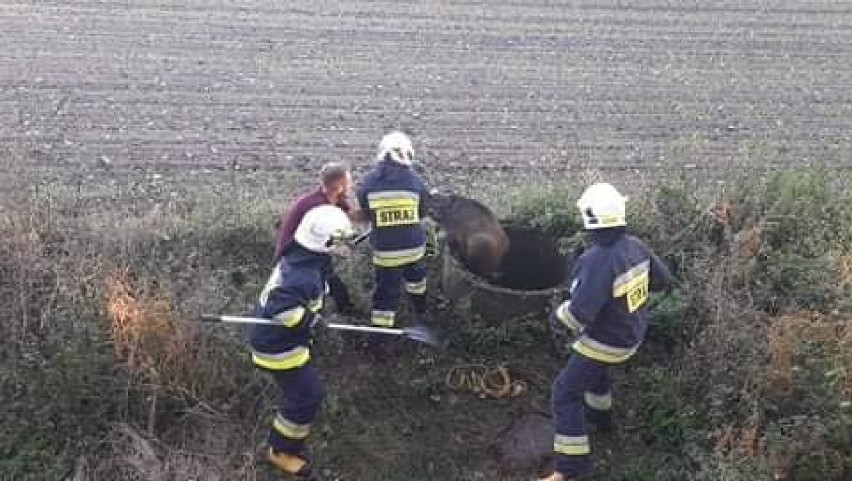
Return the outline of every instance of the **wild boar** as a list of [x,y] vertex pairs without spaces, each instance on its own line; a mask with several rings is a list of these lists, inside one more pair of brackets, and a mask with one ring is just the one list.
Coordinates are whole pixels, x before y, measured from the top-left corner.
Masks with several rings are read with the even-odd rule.
[[509,238],[494,214],[486,206],[475,200],[454,194],[444,194],[433,190],[425,200],[427,214],[438,223],[445,232],[450,253],[457,259],[471,272],[482,277],[492,279],[500,277],[502,261],[509,248]]

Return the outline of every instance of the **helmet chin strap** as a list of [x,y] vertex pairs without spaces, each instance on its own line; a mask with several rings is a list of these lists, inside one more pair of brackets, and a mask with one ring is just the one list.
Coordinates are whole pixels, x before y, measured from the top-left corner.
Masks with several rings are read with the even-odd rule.
[[599,221],[592,210],[591,207],[587,207],[584,213],[587,219],[587,224],[595,225],[599,224]]

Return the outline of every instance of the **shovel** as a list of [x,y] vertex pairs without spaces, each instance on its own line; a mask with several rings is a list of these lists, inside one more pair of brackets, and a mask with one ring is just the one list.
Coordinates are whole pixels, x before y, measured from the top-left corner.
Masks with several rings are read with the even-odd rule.
[[355,237],[350,241],[352,245],[358,245],[370,236],[372,229],[373,228],[368,228],[363,232]]
[[[327,323],[326,326],[331,329],[399,336],[402,336],[412,340],[434,346],[440,345],[436,335],[427,326],[416,326],[409,328],[386,328],[336,323]],[[224,323],[258,324],[275,325],[281,325],[280,322],[263,318],[221,315],[201,315],[200,320],[205,322]]]

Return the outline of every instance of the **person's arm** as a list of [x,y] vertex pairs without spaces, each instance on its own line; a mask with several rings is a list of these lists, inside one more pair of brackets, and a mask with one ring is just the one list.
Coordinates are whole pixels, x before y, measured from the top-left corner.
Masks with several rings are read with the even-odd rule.
[[304,213],[299,207],[298,202],[294,201],[288,208],[287,212],[283,217],[276,236],[274,255],[274,261],[276,262],[281,258],[286,247],[293,238],[296,229]]
[[366,221],[366,216],[362,209],[356,205],[354,208],[349,198],[341,198],[337,205],[339,207],[346,213],[350,221],[354,224],[362,224]]
[[570,294],[570,300],[566,302],[560,312],[564,314],[566,318],[570,318],[583,327],[587,327],[593,324],[601,310],[612,297],[612,279],[610,265],[603,259],[585,258],[578,267],[578,272],[571,285]]
[[360,222],[366,224],[371,222],[371,218],[367,198],[367,191],[363,186],[359,186],[356,192],[356,200],[358,204],[353,210],[357,213],[352,215],[357,215],[360,220]]
[[274,292],[270,290],[261,300],[261,306],[263,317],[276,321],[282,326],[293,331],[303,331],[309,329],[317,319],[318,314],[308,308],[310,301],[306,292],[298,286],[278,286],[273,288]]
[[363,224],[367,223],[368,219],[365,211],[359,208],[360,209],[354,209],[347,213],[351,221],[359,225],[359,227],[363,227]]
[[671,289],[674,279],[671,273],[667,267],[652,251],[650,254],[650,290],[653,292],[668,291]]
[[421,220],[428,217],[428,213],[426,205],[429,198],[431,194],[430,189],[426,185],[422,178],[420,178],[419,202],[418,209],[418,215]]

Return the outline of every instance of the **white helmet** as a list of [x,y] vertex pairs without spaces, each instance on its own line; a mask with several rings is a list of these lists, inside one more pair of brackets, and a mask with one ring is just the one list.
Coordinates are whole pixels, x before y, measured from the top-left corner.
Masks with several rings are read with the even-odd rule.
[[589,230],[626,226],[625,205],[627,198],[623,196],[610,183],[595,183],[586,189],[576,204],[580,211],[583,219],[585,229]]
[[403,133],[398,131],[394,131],[384,136],[380,142],[377,157],[378,161],[384,160],[388,153],[392,160],[398,163],[409,166],[412,165],[414,154],[412,144],[408,136]]
[[331,251],[334,240],[348,239],[353,233],[351,222],[346,213],[338,207],[331,205],[322,205],[311,209],[306,213],[295,231],[294,240],[303,247],[311,251],[319,253],[327,253]]

